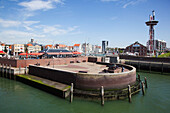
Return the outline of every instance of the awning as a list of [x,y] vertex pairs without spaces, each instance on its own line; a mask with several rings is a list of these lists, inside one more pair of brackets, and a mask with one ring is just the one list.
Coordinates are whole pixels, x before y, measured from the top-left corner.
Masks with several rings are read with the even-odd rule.
[[21,56],[28,55],[28,53],[20,53],[19,55]]
[[82,54],[79,52],[73,52],[73,54]]
[[7,54],[3,51],[0,51],[0,54]]
[[43,53],[29,53],[29,55],[33,55],[38,56],[45,54]]

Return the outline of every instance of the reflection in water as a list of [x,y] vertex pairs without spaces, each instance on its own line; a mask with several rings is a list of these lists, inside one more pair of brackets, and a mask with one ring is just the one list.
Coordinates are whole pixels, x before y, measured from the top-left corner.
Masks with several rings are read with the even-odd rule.
[[91,101],[83,99],[78,98],[74,98],[74,99],[73,103],[69,103],[68,99],[65,100],[55,96],[42,91],[29,86],[16,81],[3,78],[0,77],[0,113],[6,113],[10,112],[17,113],[31,113],[29,112],[38,113],[54,113],[107,113],[144,113],[142,112],[149,113],[160,113],[164,112],[167,113],[169,112],[170,100],[170,89],[169,91],[170,83],[170,76],[157,74],[153,73],[154,74],[146,73],[140,73],[142,79],[143,81],[145,76],[146,76],[148,81],[148,89],[146,90],[146,94],[144,97],[141,92],[139,94],[132,96],[132,103],[128,103],[128,99],[122,100],[110,101],[106,101],[104,107],[100,106],[100,101]]

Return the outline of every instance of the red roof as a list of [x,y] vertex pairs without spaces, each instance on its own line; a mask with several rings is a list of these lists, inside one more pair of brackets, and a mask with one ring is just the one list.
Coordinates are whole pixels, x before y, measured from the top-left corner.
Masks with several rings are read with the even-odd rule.
[[22,56],[27,55],[41,55],[45,53],[28,53],[30,54],[26,53],[21,53],[18,55]]
[[81,45],[79,44],[75,44],[73,45],[79,47]]

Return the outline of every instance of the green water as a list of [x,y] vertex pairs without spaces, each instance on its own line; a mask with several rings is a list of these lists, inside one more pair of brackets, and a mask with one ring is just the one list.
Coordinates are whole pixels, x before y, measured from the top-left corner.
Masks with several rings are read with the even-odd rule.
[[74,99],[73,103],[69,103],[69,101],[60,98],[47,93],[29,86],[18,82],[0,77],[0,113],[170,113],[170,74],[168,75],[162,75],[154,73],[153,74],[147,73],[140,73],[142,80],[146,76],[148,80],[148,88],[146,91],[146,95],[144,96],[143,97],[142,92],[136,95],[132,96],[132,103],[129,103],[127,99],[123,100],[109,101],[105,102],[105,104],[103,107],[100,105],[100,101],[92,101],[75,98]]

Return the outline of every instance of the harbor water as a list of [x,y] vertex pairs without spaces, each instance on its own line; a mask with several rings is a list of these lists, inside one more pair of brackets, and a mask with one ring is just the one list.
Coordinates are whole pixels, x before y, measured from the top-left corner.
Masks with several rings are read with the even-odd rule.
[[128,99],[112,101],[106,101],[104,105],[105,106],[101,106],[99,100],[93,101],[95,100],[87,100],[75,97],[72,103],[70,103],[68,99],[62,99],[56,96],[47,93],[40,90],[24,84],[16,81],[0,77],[0,113],[169,113],[170,111],[170,74],[168,74],[162,75],[158,73],[138,72],[141,76],[141,78],[144,82],[144,77],[147,77],[148,85],[148,89],[146,89],[146,93],[143,97],[142,92],[138,94],[132,96],[132,103],[128,103]]

